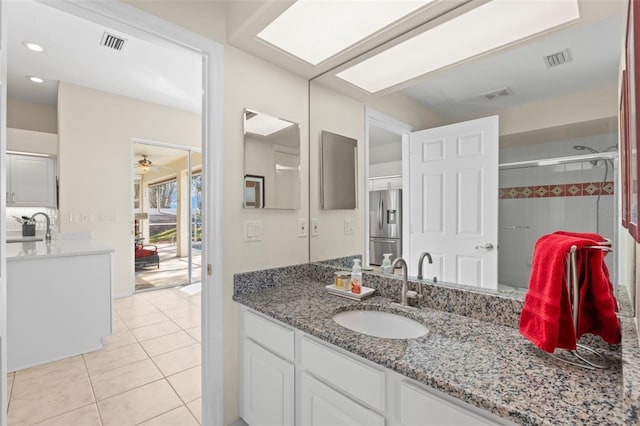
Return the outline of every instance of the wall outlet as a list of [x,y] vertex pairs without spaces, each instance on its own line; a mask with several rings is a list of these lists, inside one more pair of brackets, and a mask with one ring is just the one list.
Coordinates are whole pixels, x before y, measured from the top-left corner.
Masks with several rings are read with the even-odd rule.
[[354,220],[352,219],[345,219],[344,222],[344,234],[347,235],[353,234],[355,230]]
[[311,235],[314,236],[319,236],[320,233],[319,228],[319,219],[312,219],[311,222]]
[[298,224],[298,236],[301,237],[306,237],[307,235],[307,224],[306,219],[299,219]]

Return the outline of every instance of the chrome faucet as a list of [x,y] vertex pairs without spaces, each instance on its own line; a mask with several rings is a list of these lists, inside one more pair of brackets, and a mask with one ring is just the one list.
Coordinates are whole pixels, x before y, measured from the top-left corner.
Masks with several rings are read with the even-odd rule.
[[395,271],[397,265],[399,264],[403,269],[403,275],[401,295],[400,300],[400,304],[404,306],[408,306],[408,268],[405,260],[398,256],[393,262],[391,266],[391,271]]
[[51,240],[50,219],[49,217],[46,213],[42,212],[38,212],[34,214],[31,217],[30,221],[35,222],[35,217],[39,215],[43,215],[45,217],[46,221],[46,230],[45,237],[46,241],[50,241]]
[[429,252],[422,252],[419,259],[418,268],[418,272],[417,279],[422,281],[423,277],[423,262],[425,255],[428,259],[428,264],[433,264],[432,258]]

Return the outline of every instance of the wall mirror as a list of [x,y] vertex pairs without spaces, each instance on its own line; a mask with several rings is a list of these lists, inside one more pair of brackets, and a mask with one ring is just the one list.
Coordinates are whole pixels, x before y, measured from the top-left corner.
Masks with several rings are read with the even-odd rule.
[[[349,267],[353,256],[362,255],[366,263],[373,263],[370,258],[371,192],[402,189],[400,212],[396,209],[396,217],[411,218],[404,221],[399,236],[402,240],[402,256],[409,262],[409,274],[416,277],[419,254],[425,249],[411,240],[424,217],[412,211],[417,199],[424,199],[421,184],[408,173],[412,132],[497,115],[499,123],[497,170],[498,179],[493,187],[494,201],[486,201],[481,210],[491,204],[498,236],[491,241],[497,264],[493,285],[481,287],[511,294],[524,294],[530,276],[533,245],[541,235],[558,230],[598,232],[616,243],[618,238],[617,210],[618,172],[617,145],[618,75],[626,12],[624,2],[612,2],[590,11],[589,17],[434,73],[374,96],[354,93],[353,88],[343,88],[330,72],[310,82],[310,220],[318,220],[321,233],[310,238],[310,260],[319,262],[344,260],[343,266]],[[320,186],[318,171],[313,169],[319,152],[319,129],[328,128],[358,138],[358,208],[353,211],[323,213],[314,194]],[[433,252],[433,264],[424,263],[424,276],[429,279],[436,275],[443,281],[438,256]],[[563,65],[551,66],[546,60],[552,53],[562,57]],[[614,279],[617,273],[615,254],[606,256]],[[489,251],[483,242],[472,245],[471,252],[481,254]],[[557,160],[555,164],[536,161],[550,158]],[[469,284],[462,278],[458,283]]]
[[298,123],[286,120],[251,110],[244,109],[244,168],[243,199],[245,208],[295,209],[299,209],[301,204],[300,150],[300,129]]
[[355,209],[357,196],[357,141],[358,140],[323,130],[321,134],[321,178],[320,183],[321,201],[322,209],[326,210],[337,209]]

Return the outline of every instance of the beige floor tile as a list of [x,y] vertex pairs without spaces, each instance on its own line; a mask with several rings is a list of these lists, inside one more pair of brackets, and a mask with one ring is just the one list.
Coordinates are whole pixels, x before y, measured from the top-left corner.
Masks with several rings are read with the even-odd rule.
[[114,306],[116,311],[121,310],[132,309],[137,307],[141,308],[145,306],[151,306],[150,302],[144,298],[138,295],[129,296],[129,297],[114,299]]
[[98,402],[98,406],[104,426],[118,426],[135,425],[144,421],[151,419],[178,407],[182,404],[179,398],[168,383],[163,379],[129,391],[102,401]]
[[112,332],[115,333],[128,330],[127,326],[118,318],[114,318],[112,322]]
[[148,355],[152,357],[178,349],[194,344],[199,343],[184,331],[180,330],[180,331],[160,337],[142,342],[141,344],[148,354]]
[[151,303],[159,309],[163,311],[172,309],[183,308],[188,308],[192,304],[182,298],[178,296],[172,296],[165,298],[152,300]]
[[83,426],[101,426],[101,422],[97,408],[97,405],[94,403],[89,405],[49,419],[37,424],[39,426]]
[[178,408],[143,423],[139,426],[199,426],[198,422],[191,413],[184,405]]
[[184,330],[196,340],[199,342],[201,342],[201,336],[202,332],[201,327],[193,327],[195,328],[191,328]]
[[129,345],[137,342],[131,331],[125,330],[115,333],[108,337],[102,349],[109,350],[120,347]]
[[133,329],[142,327],[168,320],[168,318],[160,312],[154,312],[156,313],[147,314],[122,320],[129,329]]
[[164,376],[150,359],[139,361],[90,377],[96,399],[99,401],[135,388],[158,380]]
[[200,344],[195,344],[177,350],[153,357],[153,360],[164,375],[167,376],[183,371],[201,364],[201,348]]
[[202,424],[202,399],[200,398],[198,399],[193,401],[187,404],[187,406],[196,419],[197,419],[198,423]]
[[185,403],[187,403],[201,397],[201,375],[202,373],[201,366],[198,366],[167,377],[167,379],[174,389]]
[[101,350],[84,355],[89,375],[92,376],[142,360],[149,358],[146,353],[138,343],[129,345],[109,350]]
[[193,304],[199,307],[201,306],[201,302],[202,296],[201,298],[201,293],[196,294],[191,296],[189,296],[189,301]]
[[77,381],[88,376],[82,356],[76,356],[22,370],[15,372],[15,375],[12,392],[15,397],[21,397],[31,393],[38,388],[54,386]]
[[143,341],[155,338],[180,331],[180,328],[172,321],[169,320],[143,327],[137,328],[131,331],[138,341]]
[[84,406],[94,402],[93,392],[88,378],[84,378],[73,382],[63,383],[55,385],[31,388],[29,392],[20,396],[14,395],[11,401],[8,414],[9,424],[18,424],[22,423],[33,424]]
[[132,318],[148,314],[159,312],[159,311],[156,307],[149,303],[150,304],[138,306],[132,308],[120,309],[116,309],[120,319],[125,321]]
[[192,304],[188,304],[190,305],[182,307],[164,310],[161,312],[171,319],[183,317],[193,315],[201,315],[201,308]]
[[196,327],[201,326],[201,318],[200,313],[192,313],[192,314],[185,316],[177,318],[172,319],[177,325],[184,329],[187,329]]
[[7,374],[7,394],[8,400],[11,396],[11,395],[15,374],[14,372]]

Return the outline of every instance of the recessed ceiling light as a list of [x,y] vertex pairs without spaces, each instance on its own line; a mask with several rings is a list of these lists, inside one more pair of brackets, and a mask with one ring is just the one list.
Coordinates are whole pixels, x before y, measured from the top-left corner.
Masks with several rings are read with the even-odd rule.
[[319,63],[429,3],[434,0],[376,1],[334,1],[298,0],[259,33],[257,37],[314,65]]
[[40,83],[44,83],[44,79],[40,78],[41,77],[31,76],[26,77],[32,82],[40,84]]
[[464,60],[503,46],[579,18],[578,0],[549,1],[543,0],[515,1],[511,0],[493,0],[407,40],[336,74],[340,78],[371,93],[379,91]]
[[24,44],[24,46],[33,51],[37,52],[41,52],[45,49],[43,47],[38,44],[31,42],[26,41],[22,44]]

